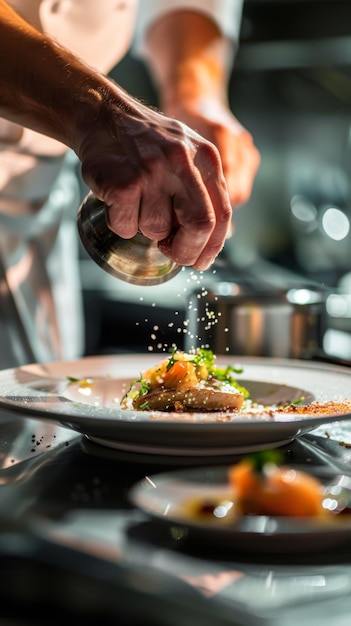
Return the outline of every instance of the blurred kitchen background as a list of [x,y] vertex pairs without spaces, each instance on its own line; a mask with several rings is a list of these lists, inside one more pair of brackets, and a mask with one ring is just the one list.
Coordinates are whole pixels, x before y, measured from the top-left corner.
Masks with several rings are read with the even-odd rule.
[[[228,242],[214,269],[202,274],[185,270],[169,283],[155,287],[138,287],[121,282],[106,274],[81,251],[81,264],[86,316],[86,354],[164,350],[175,342],[181,348],[188,337],[188,308],[193,306],[191,292],[222,285],[222,293],[235,297],[237,286],[244,284],[251,292],[278,293],[278,302],[284,290],[284,303],[291,302],[285,292],[293,290],[295,303],[308,304],[321,289],[323,318],[317,339],[318,347],[306,355],[313,358],[317,353],[351,361],[351,68],[351,2],[347,0],[245,0],[239,48],[231,77],[229,94],[233,112],[250,131],[261,154],[262,160],[250,201],[235,213],[235,234]],[[110,75],[132,93],[152,105],[159,104],[143,62],[129,54]],[[82,183],[82,198],[87,191]],[[288,356],[301,356],[296,351]]]

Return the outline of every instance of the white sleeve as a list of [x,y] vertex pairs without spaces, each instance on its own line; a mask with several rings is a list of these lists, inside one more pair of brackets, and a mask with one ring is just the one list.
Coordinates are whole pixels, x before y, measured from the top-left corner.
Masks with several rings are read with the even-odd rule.
[[192,10],[193,9],[209,16],[218,26],[224,35],[228,37],[236,43],[238,42],[242,16],[243,0],[166,0],[139,0],[139,11],[136,26],[133,52],[142,56],[143,52],[145,34],[150,25],[158,18],[172,11],[182,9]]

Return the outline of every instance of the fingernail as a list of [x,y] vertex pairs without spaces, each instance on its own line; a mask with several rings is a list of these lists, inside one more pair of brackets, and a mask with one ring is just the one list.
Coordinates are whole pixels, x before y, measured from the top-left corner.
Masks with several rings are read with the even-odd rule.
[[199,263],[194,265],[193,267],[198,271],[205,271],[211,266],[212,262],[205,262],[203,261]]

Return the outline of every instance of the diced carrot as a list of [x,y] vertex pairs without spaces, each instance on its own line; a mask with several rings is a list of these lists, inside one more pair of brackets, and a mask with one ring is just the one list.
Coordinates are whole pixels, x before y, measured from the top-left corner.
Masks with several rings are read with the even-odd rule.
[[181,360],[174,362],[169,370],[164,374],[163,383],[166,388],[171,389],[185,389],[190,388],[196,385],[198,381],[195,371],[194,364],[189,361]]
[[244,460],[229,470],[229,481],[237,497],[238,507],[242,514],[285,516],[301,517],[306,516],[319,516],[323,514],[322,502],[323,498],[321,483],[315,478],[301,471],[294,470],[294,468],[273,466],[267,474],[256,472],[249,461]]
[[261,488],[261,477],[259,473],[255,471],[252,462],[248,459],[244,459],[236,465],[231,466],[228,473],[229,483],[234,490],[236,495],[240,499],[250,497],[255,494],[257,490]]

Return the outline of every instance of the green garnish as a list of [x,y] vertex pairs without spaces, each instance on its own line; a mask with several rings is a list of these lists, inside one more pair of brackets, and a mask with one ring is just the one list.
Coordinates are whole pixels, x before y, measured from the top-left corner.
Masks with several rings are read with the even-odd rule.
[[215,358],[212,351],[208,349],[199,349],[192,360],[197,365],[202,366],[206,366],[210,373],[212,374],[212,371],[214,367],[215,359]]
[[145,402],[143,403],[138,406],[138,410],[150,410],[150,406],[148,402]]
[[[143,376],[141,372],[140,373],[139,378],[131,382],[129,387],[125,394],[122,396],[121,401],[122,403],[127,397],[133,400],[140,396],[147,394],[149,391],[149,383]],[[140,385],[139,389],[134,388],[138,384]]]
[[141,373],[140,376],[138,380],[136,382],[140,384],[140,390],[139,395],[143,395],[149,392],[149,382],[141,376],[143,375]]
[[177,350],[175,349],[177,348],[173,348],[172,351],[172,353],[167,363],[166,368],[167,373],[177,361],[178,360],[174,358],[174,356]]
[[252,463],[254,471],[260,474],[264,474],[265,469],[267,465],[273,465],[280,466],[283,460],[283,453],[277,450],[267,450],[265,451],[260,451],[247,456],[246,458]]
[[230,366],[230,365],[225,368],[220,368],[216,367],[211,371],[211,375],[221,381],[225,383],[230,385],[235,388],[244,395],[245,399],[249,398],[249,392],[246,388],[242,386],[232,377],[231,373],[242,373],[243,369],[238,366]]
[[290,403],[286,406],[294,406],[304,404],[305,400],[305,397],[303,396],[299,398]]

